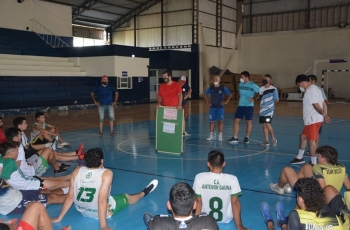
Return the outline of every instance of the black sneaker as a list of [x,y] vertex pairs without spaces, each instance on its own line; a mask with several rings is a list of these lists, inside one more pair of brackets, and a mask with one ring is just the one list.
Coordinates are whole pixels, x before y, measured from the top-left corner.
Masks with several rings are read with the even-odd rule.
[[67,169],[61,167],[57,170],[54,170],[54,174],[56,175],[66,172]]
[[153,218],[153,216],[149,213],[147,212],[143,214],[143,219],[144,223],[148,229],[148,227]]
[[249,138],[247,137],[244,138],[244,143],[249,143]]
[[290,164],[301,164],[305,163],[305,161],[302,157],[302,159],[298,159],[296,156],[291,162],[290,160]]
[[232,137],[231,139],[227,140],[227,142],[232,143],[238,143],[238,141],[239,143],[238,138],[236,138]]

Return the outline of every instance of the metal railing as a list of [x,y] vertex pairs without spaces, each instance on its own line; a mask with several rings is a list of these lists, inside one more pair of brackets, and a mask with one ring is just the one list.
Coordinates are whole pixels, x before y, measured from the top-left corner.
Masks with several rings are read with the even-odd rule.
[[71,46],[69,45],[60,38],[54,34],[49,30],[37,21],[35,19],[31,19],[32,23],[32,25],[31,30],[47,44],[54,48],[69,47]]

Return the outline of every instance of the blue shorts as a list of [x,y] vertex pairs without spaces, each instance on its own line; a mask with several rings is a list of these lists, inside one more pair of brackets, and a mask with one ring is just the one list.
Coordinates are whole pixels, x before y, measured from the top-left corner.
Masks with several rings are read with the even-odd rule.
[[211,122],[215,122],[217,120],[223,121],[224,119],[224,108],[214,108],[210,107],[209,116],[209,121]]
[[20,190],[20,191],[22,194],[22,199],[21,201],[14,210],[13,210],[8,214],[23,214],[26,209],[27,205],[31,202],[39,202],[43,204],[46,208],[47,200],[48,202],[47,194],[44,194],[40,193],[40,190]]
[[238,106],[235,114],[235,118],[242,119],[245,117],[246,120],[252,120],[254,112],[254,107],[252,106]]
[[101,105],[98,107],[99,115],[99,121],[102,122],[104,121],[105,114],[106,110],[108,113],[109,121],[113,121],[115,120],[114,111],[114,106],[112,105]]

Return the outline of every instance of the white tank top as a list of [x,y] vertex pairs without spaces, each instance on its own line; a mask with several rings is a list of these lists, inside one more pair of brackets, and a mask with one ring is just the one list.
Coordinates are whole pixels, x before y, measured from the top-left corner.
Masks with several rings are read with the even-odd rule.
[[[83,216],[91,218],[98,218],[98,203],[99,191],[102,184],[102,175],[106,169],[102,168],[94,169],[89,169],[86,167],[81,167],[76,177],[74,187],[74,202],[77,210],[82,213]],[[107,211],[106,216],[107,218],[111,216],[115,210],[116,204],[115,200],[109,194],[107,202]]]

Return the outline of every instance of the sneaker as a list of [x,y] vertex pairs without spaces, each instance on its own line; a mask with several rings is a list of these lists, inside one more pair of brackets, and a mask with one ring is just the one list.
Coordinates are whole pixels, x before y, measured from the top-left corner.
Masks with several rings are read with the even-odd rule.
[[214,139],[213,135],[211,135],[205,140],[211,141],[209,140],[214,140]]
[[232,137],[231,139],[227,140],[227,142],[232,143],[238,143],[238,141],[239,143],[238,138],[236,138]]
[[60,144],[59,145],[58,143],[57,148],[59,148],[59,149],[64,147],[64,145]]
[[58,170],[54,170],[54,174],[57,175],[63,173],[67,171],[67,169],[65,168],[60,167]]
[[244,138],[244,143],[249,143],[249,138],[247,137]]
[[277,146],[277,139],[273,139],[272,142],[272,146],[275,146],[273,147]]
[[292,193],[292,189],[289,183],[288,183],[284,186],[283,190],[284,188],[284,192],[289,194]]
[[103,136],[103,134],[104,133],[100,132],[99,131],[98,136]]
[[68,165],[61,163],[60,168],[68,169],[68,168],[72,166],[70,165]]
[[56,151],[57,147],[57,141],[58,140],[54,139],[50,148],[54,151]]
[[305,163],[305,161],[302,157],[302,159],[298,159],[296,156],[291,162],[290,160],[290,164],[301,164]]
[[146,187],[143,191],[145,194],[144,196],[148,195],[150,193],[156,188],[158,184],[158,180],[154,179],[156,180],[152,180]]
[[62,146],[70,146],[72,144],[65,142],[61,143]]
[[114,132],[112,132],[111,131],[110,136],[115,136],[117,134]]
[[71,226],[67,226],[61,229],[62,230],[71,230],[72,229]]
[[218,141],[223,141],[222,134],[219,134],[218,139]]
[[76,154],[79,155],[83,155],[84,143],[82,143],[76,151]]
[[153,218],[153,216],[149,213],[147,212],[143,214],[143,219],[144,223],[148,229],[149,224],[150,224]]
[[269,141],[265,141],[260,144],[263,146],[269,146],[270,145]]
[[277,224],[281,229],[282,227],[282,225],[287,223],[285,216],[284,206],[282,202],[278,202],[275,207],[275,211],[277,215]]
[[185,131],[183,134],[183,136],[192,136],[190,134]]
[[269,186],[271,190],[281,195],[284,194],[284,189],[279,188],[277,182],[276,184],[272,183],[271,182]]
[[261,205],[260,210],[264,220],[264,223],[267,224],[268,222],[272,222],[273,224],[273,219],[270,211],[270,207],[268,203],[266,202],[262,202]]

